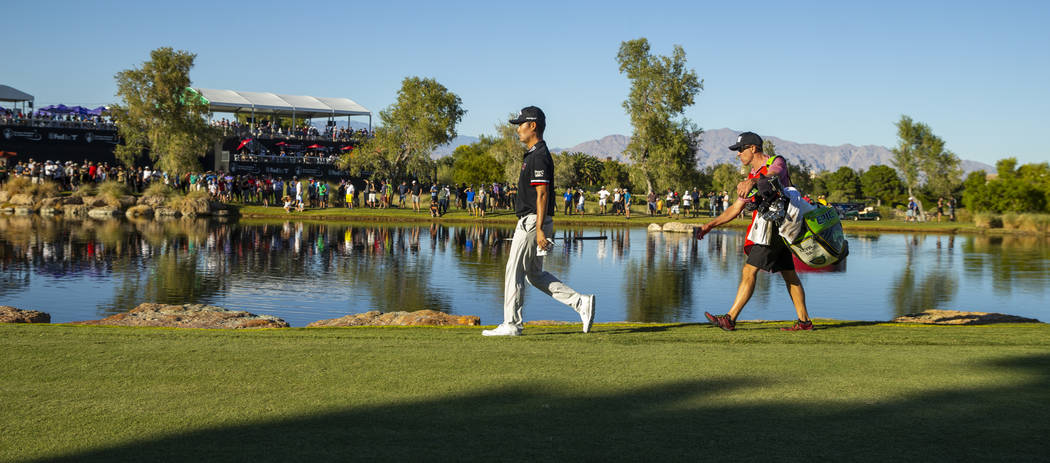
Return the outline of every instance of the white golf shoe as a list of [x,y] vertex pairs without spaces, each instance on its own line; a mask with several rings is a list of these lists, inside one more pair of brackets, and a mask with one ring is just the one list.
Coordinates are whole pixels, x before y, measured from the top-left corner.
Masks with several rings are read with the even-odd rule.
[[594,320],[596,297],[595,295],[590,295],[586,296],[583,296],[579,313],[583,324],[583,333],[589,333]]
[[496,328],[489,330],[485,330],[482,332],[483,336],[520,336],[522,331],[521,329],[516,326],[508,324],[499,324]]

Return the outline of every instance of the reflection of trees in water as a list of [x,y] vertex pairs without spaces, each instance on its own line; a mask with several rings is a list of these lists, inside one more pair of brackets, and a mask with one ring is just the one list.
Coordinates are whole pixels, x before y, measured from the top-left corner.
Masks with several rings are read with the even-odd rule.
[[991,279],[993,290],[998,294],[1008,295],[1017,287],[1027,292],[1046,293],[1047,277],[1050,272],[1050,240],[1042,236],[1020,236],[974,236],[965,238],[962,245],[964,253],[964,267],[967,280],[976,283],[987,279]]
[[422,235],[436,239],[432,246],[436,249],[443,235],[446,240],[448,235],[433,227],[416,226],[399,228],[383,227],[358,227],[341,229],[343,236],[342,250],[344,254],[361,254],[355,258],[341,259],[335,269],[337,283],[349,282],[351,288],[368,292],[374,309],[384,311],[411,311],[425,309],[451,312],[450,296],[432,288],[428,283],[434,268],[434,253],[424,254],[419,252]]
[[693,303],[692,291],[693,279],[692,268],[700,268],[698,242],[688,235],[651,233],[646,236],[646,251],[643,259],[627,259],[624,270],[624,287],[628,320],[651,322],[668,322],[689,319]]
[[[939,236],[933,237],[925,235],[910,235],[906,241],[905,265],[900,274],[892,284],[891,294],[896,316],[928,310],[941,309],[948,302],[954,299],[958,290],[958,277],[954,273],[952,266],[954,255],[954,236],[943,237]],[[919,254],[927,239],[936,239],[933,258],[925,257],[919,262]]]

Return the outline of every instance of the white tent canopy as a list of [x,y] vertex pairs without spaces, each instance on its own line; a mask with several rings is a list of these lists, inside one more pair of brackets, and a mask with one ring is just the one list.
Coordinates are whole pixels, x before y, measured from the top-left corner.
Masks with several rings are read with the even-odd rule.
[[21,91],[6,85],[0,85],[0,101],[5,102],[34,102],[34,96]]
[[322,117],[367,116],[371,122],[371,112],[359,104],[347,98],[321,98],[310,96],[287,95],[264,92],[251,92],[215,89],[192,88],[208,102],[212,112],[249,112],[259,114],[271,114],[308,119]]

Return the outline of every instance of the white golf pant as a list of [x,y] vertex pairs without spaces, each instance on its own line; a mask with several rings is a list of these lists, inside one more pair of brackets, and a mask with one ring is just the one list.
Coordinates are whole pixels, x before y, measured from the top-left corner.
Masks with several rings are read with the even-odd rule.
[[[538,289],[571,308],[578,313],[582,296],[574,290],[543,269],[543,257],[536,255],[537,248],[536,237],[536,214],[531,214],[519,219],[516,225],[506,269],[505,280],[504,323],[519,327],[523,327],[522,310],[526,280]],[[553,219],[546,216],[543,226],[543,231],[548,238],[553,238]]]

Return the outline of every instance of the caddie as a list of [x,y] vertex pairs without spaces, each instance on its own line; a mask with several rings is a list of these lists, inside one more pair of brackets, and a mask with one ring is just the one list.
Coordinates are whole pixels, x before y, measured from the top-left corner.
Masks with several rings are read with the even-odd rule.
[[[808,314],[803,286],[796,272],[790,250],[778,234],[776,227],[771,227],[768,244],[755,244],[749,239],[745,241],[745,251],[747,258],[735,299],[728,313],[721,315],[704,314],[710,323],[727,331],[733,331],[739,314],[754,292],[758,270],[781,274],[787,286],[788,291],[796,310],[798,319],[791,327],[780,328],[786,331],[806,331],[814,329]],[[746,179],[737,185],[737,200],[721,214],[695,230],[696,238],[701,239],[712,229],[728,222],[741,214],[747,201],[746,197],[763,177],[778,177],[782,187],[791,186],[787,164],[783,157],[777,156],[770,157],[763,152],[763,139],[753,132],[743,132],[729,149],[737,152],[739,160],[751,169]],[[757,214],[755,210],[748,231],[749,236]]]

